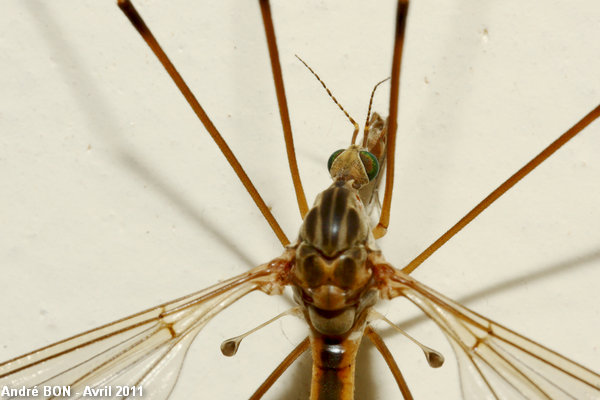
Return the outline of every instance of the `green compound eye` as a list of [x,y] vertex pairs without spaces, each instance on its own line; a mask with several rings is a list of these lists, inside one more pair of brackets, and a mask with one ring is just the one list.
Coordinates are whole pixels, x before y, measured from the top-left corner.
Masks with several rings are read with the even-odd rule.
[[339,149],[332,153],[328,160],[327,164],[329,172],[331,169],[332,165],[334,161],[345,149]]
[[377,158],[371,153],[367,151],[360,151],[360,157],[363,164],[368,177],[370,181],[377,177],[379,170],[379,164]]

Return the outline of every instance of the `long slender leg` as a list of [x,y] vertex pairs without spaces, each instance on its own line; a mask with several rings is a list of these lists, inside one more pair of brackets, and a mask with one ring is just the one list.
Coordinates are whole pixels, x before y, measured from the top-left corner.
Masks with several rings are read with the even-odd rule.
[[129,0],[118,0],[118,5],[154,53],[179,89],[217,145],[258,207],[283,246],[290,244],[288,239],[241,165],[202,107],[178,72],[164,52],[139,14]]
[[261,11],[267,42],[279,109],[280,117],[281,118],[288,161],[300,213],[303,220],[308,210],[307,202],[298,169],[294,146],[292,130],[282,74],[276,39],[271,13],[269,0],[259,0]]
[[585,116],[571,128],[549,145],[536,156],[499,186],[479,203],[453,226],[402,269],[403,272],[408,274],[412,272],[444,244],[501,196],[571,139],[575,136],[587,126],[600,116],[600,105],[599,105]]
[[393,55],[391,78],[391,87],[389,107],[390,107],[389,116],[387,147],[387,166],[385,191],[380,219],[378,224],[373,231],[375,238],[379,238],[385,235],[389,224],[393,188],[395,163],[395,149],[397,126],[398,104],[400,76],[400,71],[405,33],[406,21],[409,3],[408,0],[399,0],[397,9],[395,39]]
[[413,400],[412,395],[404,378],[393,356],[381,337],[370,326],[366,326],[365,333],[369,339],[375,346],[385,360],[397,383],[404,399],[407,400]]
[[299,344],[288,355],[276,368],[267,378],[254,393],[250,398],[250,400],[257,400],[262,398],[262,397],[271,387],[295,360],[309,348],[310,342],[309,338],[307,337]]

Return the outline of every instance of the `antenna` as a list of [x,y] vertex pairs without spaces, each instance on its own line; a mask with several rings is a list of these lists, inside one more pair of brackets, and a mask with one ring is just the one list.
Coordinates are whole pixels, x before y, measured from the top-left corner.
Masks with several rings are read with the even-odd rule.
[[304,64],[304,65],[316,78],[319,81],[330,97],[334,102],[342,111],[354,126],[354,130],[352,138],[351,144],[354,144],[358,135],[359,130],[359,126],[356,122],[346,111],[343,107],[333,95],[322,80],[308,64],[302,59],[297,55],[294,56]]
[[382,80],[375,85],[372,91],[369,102],[367,115],[365,123],[364,132],[363,147],[365,147],[367,142],[367,139],[369,131],[369,122],[371,114],[371,107],[375,92],[379,85],[385,82],[391,78],[389,77]]

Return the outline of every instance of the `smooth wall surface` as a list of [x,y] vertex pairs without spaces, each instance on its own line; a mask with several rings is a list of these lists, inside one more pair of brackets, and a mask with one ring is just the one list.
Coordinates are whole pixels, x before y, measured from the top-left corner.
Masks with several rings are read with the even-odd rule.
[[[112,1],[3,1],[0,14],[0,250],[2,292],[0,356],[3,360],[215,283],[278,256],[282,248],[217,149],[152,54]],[[597,1],[420,1],[411,3],[401,81],[396,183],[390,230],[380,244],[388,260],[399,268],[406,264],[494,188],[600,102],[600,7]],[[600,358],[597,283],[600,279],[600,123],[596,122],[470,225],[413,274],[417,279],[487,316],[598,371]],[[288,171],[258,2],[137,1],[136,5],[256,184],[291,240],[295,239],[300,223]],[[348,111],[362,124],[373,84],[389,75],[395,2],[321,1],[286,2],[275,0],[272,5],[301,173],[309,202],[328,185],[326,161],[332,151],[347,145],[353,128],[311,75],[293,56],[299,54],[316,70]],[[196,392],[204,398],[246,398],[307,332],[301,322],[288,318],[250,336],[232,360],[221,356],[218,344],[291,307],[291,301],[257,294],[244,299],[210,323],[191,348],[173,398],[183,399]],[[461,398],[456,367],[450,346],[436,328],[400,299],[381,309],[421,341],[445,354],[448,363],[439,371],[428,368],[418,348],[383,325],[379,326],[417,398]],[[388,399],[399,395],[393,379],[372,346],[364,346],[359,357],[357,399]],[[303,357],[268,394],[266,398],[308,398],[310,359]],[[376,94],[375,109],[387,115],[388,86]]]

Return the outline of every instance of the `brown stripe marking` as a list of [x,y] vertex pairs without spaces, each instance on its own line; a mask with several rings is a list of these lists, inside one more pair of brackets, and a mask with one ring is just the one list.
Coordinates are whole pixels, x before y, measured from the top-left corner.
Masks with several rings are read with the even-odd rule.
[[355,360],[360,341],[352,341],[347,339],[341,338],[324,337],[319,335],[311,338],[313,358],[313,377],[311,391],[311,400],[352,400],[354,397],[354,372]]

